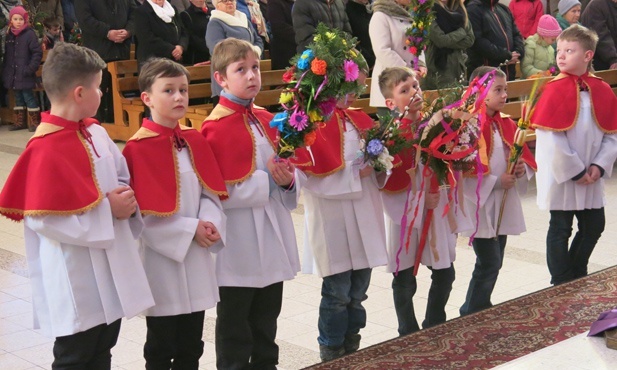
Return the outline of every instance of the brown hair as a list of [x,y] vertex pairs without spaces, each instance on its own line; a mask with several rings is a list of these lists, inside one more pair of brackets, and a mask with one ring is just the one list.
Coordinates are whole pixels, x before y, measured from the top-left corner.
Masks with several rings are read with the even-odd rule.
[[107,67],[106,63],[101,58],[97,53],[90,49],[69,43],[59,42],[51,49],[43,66],[42,75],[42,79],[45,90],[53,104],[53,99],[61,99],[70,91],[76,87],[88,84],[95,75]]
[[402,82],[407,81],[407,79],[411,77],[415,77],[415,73],[412,69],[405,67],[390,67],[383,70],[380,74],[378,78],[379,87],[382,94],[385,98],[392,98],[394,88]]
[[159,78],[186,76],[188,81],[190,81],[190,73],[184,66],[169,59],[161,58],[149,58],[142,66],[139,74],[138,81],[139,88],[141,92],[150,92],[151,88],[155,81]]
[[585,51],[590,50],[595,52],[597,44],[599,39],[597,34],[595,31],[585,27],[578,24],[574,24],[569,27],[561,32],[557,39],[558,40],[577,42],[583,47]]
[[250,52],[259,60],[260,56],[250,43],[246,41],[234,38],[227,38],[217,44],[214,48],[211,58],[211,64],[212,72],[219,72],[222,76],[226,76],[226,69],[231,64],[247,57]]
[[507,78],[506,73],[499,68],[498,68],[490,66],[481,66],[477,68],[471,73],[469,80],[470,82],[477,77],[480,78],[484,77],[485,75],[494,71],[495,71],[495,77],[498,77]]
[[43,20],[43,22],[42,22],[45,28],[50,29],[57,27],[61,27],[61,23],[59,21],[56,17],[48,17]]

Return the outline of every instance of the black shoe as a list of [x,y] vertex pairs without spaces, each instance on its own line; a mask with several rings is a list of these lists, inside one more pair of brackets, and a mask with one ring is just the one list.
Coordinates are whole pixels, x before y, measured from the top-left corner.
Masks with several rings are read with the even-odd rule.
[[13,124],[13,125],[9,127],[9,131],[15,131],[24,129],[28,128],[26,126],[22,124],[22,125]]
[[322,361],[327,361],[336,359],[341,357],[345,355],[345,350],[344,346],[334,347],[327,346],[323,345],[320,345],[320,357]]
[[345,354],[349,354],[355,352],[359,349],[360,345],[361,335],[359,334],[346,334],[344,344]]

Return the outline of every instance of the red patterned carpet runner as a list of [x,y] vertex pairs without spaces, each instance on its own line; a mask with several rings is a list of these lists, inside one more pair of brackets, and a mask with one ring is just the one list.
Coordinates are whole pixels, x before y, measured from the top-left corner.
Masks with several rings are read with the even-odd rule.
[[345,357],[330,362],[318,364],[309,368],[317,370],[368,369],[485,369],[499,365],[587,331],[600,313],[617,306],[617,265],[567,284],[549,288],[509,301],[472,315],[451,320],[441,325],[370,347]]

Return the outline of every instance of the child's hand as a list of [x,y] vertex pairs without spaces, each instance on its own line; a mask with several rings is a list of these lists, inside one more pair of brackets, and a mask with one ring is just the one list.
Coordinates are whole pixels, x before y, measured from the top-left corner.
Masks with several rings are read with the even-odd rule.
[[518,62],[519,62],[520,57],[520,53],[514,51],[511,53],[512,55],[511,59],[510,59],[508,64],[514,64]]
[[199,221],[197,228],[195,232],[194,240],[202,247],[206,248],[211,246],[219,240],[220,236],[216,228],[212,223],[200,220]]
[[137,208],[137,202],[133,191],[130,186],[122,186],[117,188],[106,194],[107,197],[110,203],[111,210],[114,217],[120,220],[128,219],[135,212]]
[[292,182],[294,177],[294,173],[295,167],[288,161],[284,160],[280,160],[276,161],[273,154],[267,162],[267,168],[275,183],[282,187],[288,187]]
[[513,187],[516,181],[516,179],[515,175],[507,174],[509,173],[503,173],[500,178],[501,188],[507,190]]
[[591,165],[588,170],[587,173],[590,177],[593,183],[594,182],[601,178],[601,173],[600,169],[596,166],[595,165]]
[[360,178],[362,178],[370,176],[374,171],[373,167],[369,166],[366,166],[360,170],[359,173]]
[[426,195],[425,204],[425,208],[428,209],[435,209],[438,205],[440,198],[440,193],[438,192],[427,192]]
[[521,178],[526,172],[525,164],[522,159],[519,159],[516,164],[514,173],[516,177],[517,178]]

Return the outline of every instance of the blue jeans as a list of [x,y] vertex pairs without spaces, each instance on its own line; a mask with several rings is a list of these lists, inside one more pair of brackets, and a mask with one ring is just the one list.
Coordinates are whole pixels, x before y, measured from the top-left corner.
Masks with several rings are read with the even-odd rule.
[[[417,289],[417,285],[416,278],[413,274],[413,267],[398,272],[393,279],[392,285],[394,301],[398,322],[398,331],[401,336],[420,330],[415,314],[413,299]],[[425,318],[421,325],[424,329],[442,323],[446,321],[446,316],[445,307],[449,298],[455,278],[455,270],[452,264],[450,267],[445,269],[433,269],[429,267],[432,271],[431,278],[432,282],[429,291]]]
[[39,104],[37,98],[36,98],[32,89],[24,89],[22,90],[14,90],[15,102],[15,107],[26,107],[32,110],[39,108]]
[[507,235],[500,235],[498,239],[490,238],[475,238],[473,241],[473,248],[476,255],[476,263],[468,289],[465,302],[459,311],[462,316],[473,313],[477,311],[491,307],[491,296],[497,280],[499,272],[503,264],[504,254],[507,239]]
[[323,278],[322,289],[322,298],[320,304],[318,326],[319,332],[318,343],[329,347],[339,347],[343,345],[346,335],[358,334],[361,328],[366,327],[366,312],[361,302],[368,298],[366,292],[370,284],[371,272],[370,268],[358,270],[352,270],[329,276]]
[[[551,277],[551,284],[557,285],[587,275],[587,267],[589,259],[597,242],[605,228],[605,219],[604,208],[598,209],[589,209],[578,211],[552,211],[547,236],[547,262]],[[574,215],[578,223],[578,229],[568,250],[568,242],[571,235]]]

